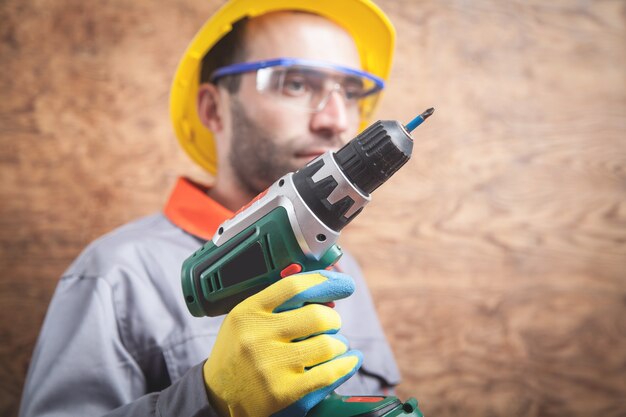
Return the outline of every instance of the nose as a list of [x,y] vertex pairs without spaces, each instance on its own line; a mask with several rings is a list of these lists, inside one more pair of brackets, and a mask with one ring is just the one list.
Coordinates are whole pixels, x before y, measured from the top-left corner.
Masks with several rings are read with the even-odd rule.
[[312,114],[310,125],[310,130],[326,138],[333,138],[345,132],[349,127],[349,122],[348,111],[345,100],[341,93],[335,89],[331,91],[322,109]]

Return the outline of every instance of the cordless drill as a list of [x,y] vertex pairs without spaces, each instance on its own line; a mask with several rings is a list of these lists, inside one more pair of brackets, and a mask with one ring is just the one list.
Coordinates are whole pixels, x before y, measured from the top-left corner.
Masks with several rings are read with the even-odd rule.
[[[336,152],[329,151],[314,159],[298,171],[286,174],[220,226],[213,238],[184,262],[182,269],[182,287],[187,307],[195,317],[216,316],[227,313],[240,302],[282,278],[296,273],[324,269],[334,265],[343,253],[337,242],[341,230],[358,215],[371,199],[370,194],[386,181],[409,160],[414,142],[409,133],[433,113],[432,107],[418,116],[405,126],[396,121],[377,121]],[[422,416],[414,398],[402,404],[397,397],[343,396],[332,394],[309,412],[308,416],[352,416],[375,417]]]

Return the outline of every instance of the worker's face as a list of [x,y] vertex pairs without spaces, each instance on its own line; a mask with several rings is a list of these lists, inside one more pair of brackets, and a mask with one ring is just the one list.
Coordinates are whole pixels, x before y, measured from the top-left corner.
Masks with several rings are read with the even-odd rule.
[[[256,73],[241,74],[240,90],[230,97],[230,140],[227,161],[221,161],[230,165],[229,170],[248,191],[254,194],[260,192],[285,173],[300,168],[313,158],[331,149],[336,150],[357,134],[359,122],[358,110],[347,105],[342,95],[337,92],[331,93],[322,109],[316,112],[292,106],[269,95],[260,94],[256,89]],[[314,15],[289,12],[268,15],[249,21],[246,32],[248,62],[285,57],[319,60],[354,68],[360,68],[360,61],[357,49],[352,38],[341,28],[326,19]]]

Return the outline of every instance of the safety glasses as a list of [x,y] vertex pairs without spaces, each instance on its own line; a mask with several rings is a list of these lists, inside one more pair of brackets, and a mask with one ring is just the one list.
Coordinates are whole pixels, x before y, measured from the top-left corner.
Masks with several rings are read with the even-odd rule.
[[256,88],[260,93],[274,96],[281,101],[293,106],[302,108],[312,112],[318,112],[325,107],[333,92],[337,92],[343,97],[347,110],[357,111],[362,118],[368,118],[377,100],[379,93],[384,87],[384,81],[380,78],[366,72],[352,68],[340,66],[321,61],[290,58],[282,58],[270,60],[235,64],[219,68],[213,73],[210,79],[213,83],[225,76],[234,75],[251,72],[256,72]]

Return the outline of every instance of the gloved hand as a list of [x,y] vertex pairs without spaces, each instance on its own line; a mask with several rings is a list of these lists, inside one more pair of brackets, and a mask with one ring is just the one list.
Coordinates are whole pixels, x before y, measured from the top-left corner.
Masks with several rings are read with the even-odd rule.
[[357,371],[363,361],[360,351],[348,351],[347,339],[336,334],[341,325],[339,314],[328,306],[308,303],[324,303],[347,297],[354,291],[354,283],[348,275],[330,271],[316,271],[286,277],[237,305],[226,317],[221,327],[211,354],[204,365],[203,372],[210,402],[223,417],[281,417],[304,416],[307,412]]

